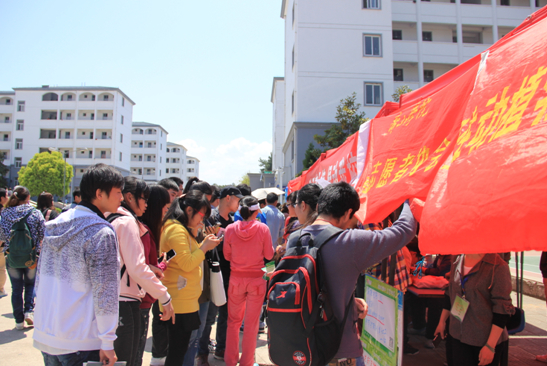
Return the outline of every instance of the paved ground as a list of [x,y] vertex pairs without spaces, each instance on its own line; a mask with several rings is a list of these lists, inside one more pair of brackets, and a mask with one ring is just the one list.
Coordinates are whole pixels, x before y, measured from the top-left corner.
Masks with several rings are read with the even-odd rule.
[[[537,353],[547,353],[547,316],[545,302],[526,296],[524,296],[524,308],[526,312],[527,325],[525,331],[518,335],[510,337],[510,366],[532,365],[537,366],[542,365],[534,360]],[[32,347],[32,340],[33,328],[27,328],[23,331],[14,330],[15,325],[11,311],[10,296],[0,299],[0,366],[16,366],[43,365],[40,352]],[[411,344],[420,349],[419,354],[405,357],[402,365],[409,366],[442,366],[445,360],[445,354],[444,343],[438,349],[430,350],[423,348],[424,337],[411,336]],[[256,361],[261,365],[270,365],[265,334],[260,336],[257,343]],[[151,340],[149,337],[144,357],[143,365],[149,365],[151,344]],[[223,366],[225,362],[216,360],[210,355],[210,362],[212,366]]]

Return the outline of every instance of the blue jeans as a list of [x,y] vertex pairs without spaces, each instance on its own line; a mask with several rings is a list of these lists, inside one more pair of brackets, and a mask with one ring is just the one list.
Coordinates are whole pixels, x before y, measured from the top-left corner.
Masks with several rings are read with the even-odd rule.
[[[209,347],[210,337],[212,326],[215,322],[218,311],[218,307],[214,303],[210,302],[207,310],[206,321],[203,329],[201,335],[198,340],[197,353],[199,355],[209,355]],[[200,309],[200,319],[201,317],[201,307]]]
[[13,313],[16,323],[22,323],[24,320],[24,314],[30,312],[32,313],[34,309],[34,289],[36,273],[36,268],[32,269],[26,268],[12,268],[7,265],[7,270],[12,286],[12,294],[11,298]]
[[209,306],[210,302],[205,302],[200,305],[199,313],[200,321],[200,328],[193,331],[189,343],[189,347],[185,355],[183,366],[194,366],[194,360],[198,351],[198,344],[200,340],[206,325],[207,318]]
[[50,355],[46,353],[42,352],[43,357],[45,366],[82,366],[84,362],[91,361],[100,361],[99,350],[95,350],[93,351],[79,351],[74,353],[62,355]]

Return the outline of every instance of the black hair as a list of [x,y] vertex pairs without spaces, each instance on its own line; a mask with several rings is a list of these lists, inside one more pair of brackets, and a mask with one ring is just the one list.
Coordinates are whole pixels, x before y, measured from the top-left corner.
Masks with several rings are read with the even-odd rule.
[[137,178],[133,176],[126,176],[124,179],[124,186],[122,194],[131,193],[138,203],[138,199],[143,199],[148,200],[150,193],[150,189],[145,181],[141,179]]
[[42,211],[45,209],[50,209],[53,205],[53,196],[51,193],[43,191],[39,196],[37,200],[36,207],[38,210]]
[[288,209],[288,205],[286,203],[282,205],[280,211],[282,212],[280,213],[286,214],[286,213],[288,214],[289,213]]
[[16,186],[13,190],[13,192],[9,199],[8,204],[7,202],[6,207],[14,207],[23,204],[27,199],[30,195],[29,191],[26,187],[22,186]]
[[298,191],[293,191],[288,195],[286,200],[287,202],[296,203]]
[[219,187],[215,185],[214,185],[212,186],[211,186],[213,191],[212,198],[211,197],[211,202],[213,202],[220,198],[221,191]]
[[242,199],[241,199],[239,204],[241,207],[239,211],[241,216],[244,220],[246,220],[253,215],[253,213],[258,210],[256,210],[252,211],[248,208],[255,205],[258,205],[258,201],[255,197],[251,196],[246,196]]
[[162,186],[166,189],[168,190],[170,189],[174,190],[178,192],[179,191],[179,187],[176,183],[176,182],[169,178],[165,178],[161,180],[160,180],[158,184]]
[[112,188],[116,188],[123,189],[124,185],[124,179],[122,175],[119,171],[112,167],[102,163],[91,165],[83,175],[80,185],[81,196],[82,200],[89,202],[94,199],[96,199],[96,193],[97,189],[105,192],[109,197]]
[[313,211],[317,211],[317,205],[318,199],[321,193],[322,189],[318,184],[312,183],[307,184],[298,191],[296,199],[296,203],[300,204],[303,200]]
[[184,184],[183,180],[178,177],[170,177],[167,179],[169,179],[175,182],[179,187]]
[[170,208],[163,220],[164,225],[169,219],[179,221],[188,231],[192,235],[188,227],[189,218],[185,210],[190,206],[193,210],[193,216],[205,206],[206,210],[204,220],[210,216],[211,211],[211,207],[209,202],[205,196],[205,194],[197,190],[191,190],[183,196],[175,198],[171,204]]
[[337,219],[342,217],[348,210],[352,210],[350,217],[351,218],[360,207],[360,199],[358,194],[354,188],[349,184],[345,182],[339,182],[328,185],[321,193],[318,201],[317,210],[319,215],[324,214]]
[[236,185],[236,188],[238,188],[243,196],[250,196],[251,194],[251,189],[249,185],[243,183]]
[[191,190],[197,190],[207,195],[211,195],[213,194],[213,190],[211,186],[207,182],[200,180],[196,177],[191,177],[188,181],[185,188],[183,193],[186,193]]
[[171,201],[169,193],[162,185],[151,185],[150,190],[149,199],[147,209],[140,218],[143,223],[148,226],[150,233],[156,243],[156,247],[159,257],[159,249],[161,234],[161,230],[163,218],[162,211],[166,204],[169,204]]
[[269,204],[273,204],[278,201],[278,195],[272,192],[273,193],[268,193],[266,198],[266,202]]
[[[81,192],[79,188],[78,188],[74,190],[73,193],[73,198],[76,198],[77,196],[81,198]],[[0,195],[1,197],[1,192]]]

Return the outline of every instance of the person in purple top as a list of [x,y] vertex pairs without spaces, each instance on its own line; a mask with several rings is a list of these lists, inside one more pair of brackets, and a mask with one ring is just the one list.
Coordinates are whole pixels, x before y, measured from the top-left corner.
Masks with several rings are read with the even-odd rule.
[[[310,233],[315,237],[321,233],[329,224],[345,230],[336,237],[325,243],[321,250],[326,277],[326,287],[333,300],[332,305],[336,319],[343,319],[345,307],[353,295],[359,274],[368,267],[380,261],[405,246],[415,235],[417,224],[406,201],[399,219],[392,226],[380,231],[372,231],[357,229],[347,229],[354,225],[355,221],[354,215],[360,207],[360,201],[358,193],[348,183],[341,182],[332,184],[323,189],[319,196],[317,206],[318,216],[312,224],[303,229],[302,233]],[[331,364],[336,365],[343,361],[345,365],[364,365],[363,352],[356,324],[359,317],[359,311],[358,307],[353,307],[347,317],[340,346]],[[308,236],[303,236],[302,241],[303,246],[307,244]],[[292,247],[296,241],[291,240],[287,246]]]

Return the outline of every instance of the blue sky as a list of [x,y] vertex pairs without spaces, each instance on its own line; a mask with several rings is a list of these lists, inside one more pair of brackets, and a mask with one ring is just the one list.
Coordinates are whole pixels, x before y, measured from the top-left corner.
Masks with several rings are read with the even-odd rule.
[[273,76],[284,76],[284,21],[280,17],[281,0],[195,1],[102,1],[41,1],[5,0],[0,13],[0,33],[3,39],[0,60],[0,90],[9,90],[13,87],[33,87],[45,84],[63,86],[109,86],[121,88],[136,104],[133,110],[133,120],[159,123],[169,131],[169,141],[182,143],[201,160],[200,177],[212,183],[224,184],[238,181],[247,171],[258,171],[258,157],[266,157],[271,150],[272,118],[271,89]]

